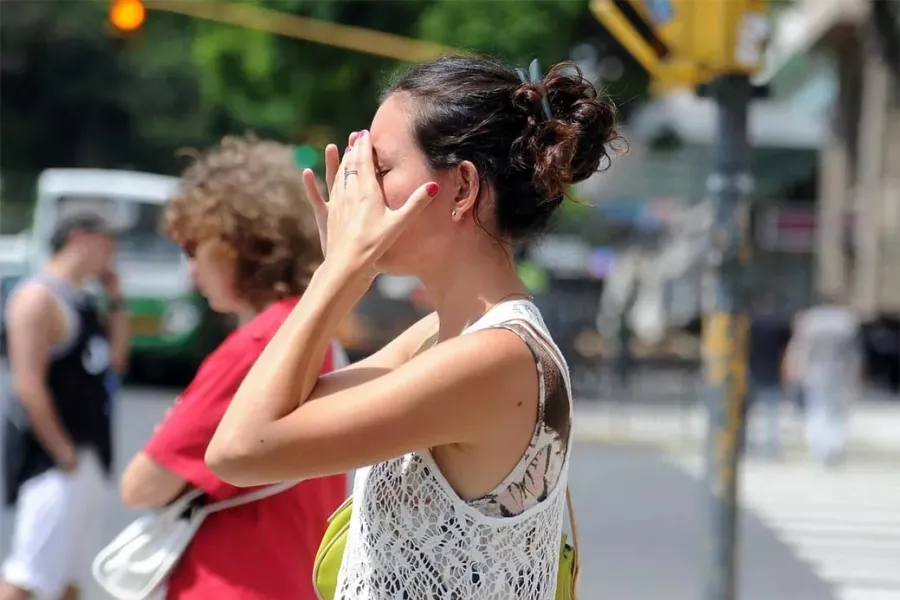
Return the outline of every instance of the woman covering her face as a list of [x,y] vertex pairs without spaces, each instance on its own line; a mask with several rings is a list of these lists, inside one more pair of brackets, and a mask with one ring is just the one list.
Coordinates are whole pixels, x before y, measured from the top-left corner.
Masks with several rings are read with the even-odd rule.
[[[227,482],[243,487],[356,470],[353,513],[336,596],[341,599],[424,598],[548,600],[554,596],[569,462],[572,405],[568,370],[539,313],[517,277],[512,252],[514,243],[540,233],[560,206],[568,185],[588,178],[608,160],[608,145],[617,139],[614,106],[570,65],[558,65],[538,80],[524,80],[513,68],[477,58],[446,57],[412,68],[389,88],[368,130],[350,134],[347,150],[326,148],[328,203],[319,195],[311,171],[304,174],[323,240],[325,259],[299,303],[245,379],[214,436],[205,457],[210,468]],[[417,276],[436,309],[373,356],[323,377],[318,370],[336,328],[380,273]]]
[[[209,442],[245,376],[278,329],[296,307],[322,257],[314,216],[307,202],[301,174],[292,165],[292,149],[275,143],[229,136],[219,147],[197,157],[183,175],[182,188],[166,207],[165,230],[188,254],[196,288],[207,298],[213,311],[236,316],[240,326],[203,362],[196,375],[142,451],[134,457],[123,475],[121,491],[124,502],[131,507],[162,508],[190,488],[200,488],[210,502],[225,500],[248,492],[222,480],[205,465],[204,456]],[[313,560],[328,517],[346,496],[346,475],[331,474],[321,479],[310,478],[291,489],[265,499],[212,514],[204,522],[169,578],[167,598],[174,600],[253,600],[316,599],[311,580]],[[332,370],[331,342],[316,355],[316,374]]]

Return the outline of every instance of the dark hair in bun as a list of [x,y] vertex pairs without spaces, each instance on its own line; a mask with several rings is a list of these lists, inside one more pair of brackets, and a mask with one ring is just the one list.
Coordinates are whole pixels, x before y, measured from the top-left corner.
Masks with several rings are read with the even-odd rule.
[[[495,191],[495,221],[498,234],[511,241],[541,233],[562,201],[567,185],[584,180],[609,164],[611,143],[620,139],[616,129],[616,107],[608,98],[601,96],[575,65],[564,63],[553,66],[540,82],[522,83],[514,69],[488,59],[451,56],[413,67],[398,78],[384,96],[397,92],[407,93],[415,102],[413,135],[434,170],[451,168],[468,159],[475,165],[483,181]],[[552,118],[547,117],[543,104],[545,93],[550,106]]]

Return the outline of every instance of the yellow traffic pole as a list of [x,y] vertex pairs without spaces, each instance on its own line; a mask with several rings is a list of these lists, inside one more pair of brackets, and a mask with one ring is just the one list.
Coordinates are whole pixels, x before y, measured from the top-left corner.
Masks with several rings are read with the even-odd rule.
[[739,490],[739,464],[747,423],[749,316],[744,284],[750,253],[749,218],[754,185],[751,148],[748,133],[749,109],[755,92],[749,76],[759,67],[765,33],[766,5],[764,0],[721,0],[702,8],[714,15],[721,39],[706,54],[715,76],[705,89],[717,106],[712,172],[707,181],[707,189],[715,214],[713,229],[710,234],[709,259],[704,292],[703,347],[703,369],[709,424],[706,453],[709,496],[709,550],[704,600],[735,600],[737,595]]
[[624,15],[614,0],[591,0],[589,7],[595,18],[607,28],[610,32],[640,64],[653,80],[662,76],[661,58],[652,46],[640,33],[635,27]]
[[707,185],[715,212],[715,224],[710,236],[710,253],[706,275],[702,329],[703,378],[709,424],[706,451],[706,477],[709,494],[709,559],[704,596],[705,600],[735,600],[737,589],[739,461],[747,413],[745,405],[748,388],[747,354],[749,337],[749,320],[742,288],[749,256],[748,222],[752,184],[750,176],[750,148],[747,138],[747,116],[752,90],[748,75],[723,75],[714,80],[711,92],[718,105],[717,133],[713,151],[715,163]]
[[748,128],[749,105],[755,93],[749,76],[759,69],[768,32],[767,0],[590,0],[591,12],[646,70],[652,79],[651,91],[658,94],[673,88],[696,88],[700,83],[716,105],[716,132],[712,152],[715,161],[707,181],[707,197],[714,212],[703,289],[703,328],[702,339],[704,399],[709,417],[705,457],[709,515],[707,576],[704,588],[704,600],[735,600],[736,592],[738,546],[737,541],[739,459],[746,419],[745,400],[748,390],[748,367],[749,317],[742,286],[750,256],[748,227],[753,181]]

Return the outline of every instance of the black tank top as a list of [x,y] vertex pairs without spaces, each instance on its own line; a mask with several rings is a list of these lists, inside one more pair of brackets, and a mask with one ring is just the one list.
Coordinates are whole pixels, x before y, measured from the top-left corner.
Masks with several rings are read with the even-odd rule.
[[[31,279],[45,286],[76,316],[76,322],[71,324],[77,333],[53,355],[48,366],[47,380],[49,391],[63,426],[79,448],[89,448],[96,452],[108,476],[112,462],[110,401],[107,385],[111,361],[111,352],[106,332],[97,311],[87,294],[71,293],[72,288],[67,284],[45,277]],[[7,406],[4,428],[4,483],[6,504],[12,504],[16,501],[20,487],[28,480],[54,467],[55,462],[36,437],[24,409],[14,396]]]

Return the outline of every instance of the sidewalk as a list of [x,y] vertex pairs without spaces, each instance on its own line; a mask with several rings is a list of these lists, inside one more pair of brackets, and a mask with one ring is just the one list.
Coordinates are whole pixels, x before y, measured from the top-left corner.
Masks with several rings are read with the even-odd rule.
[[[606,400],[576,401],[574,431],[577,440],[596,444],[659,447],[674,450],[695,450],[704,446],[707,430],[707,415],[703,406],[696,402],[691,405],[679,405],[677,401],[669,405],[617,402]],[[893,456],[900,458],[900,402],[875,399],[871,397],[856,403],[851,410],[848,455]],[[787,453],[806,452],[802,417],[793,406],[784,405],[780,426],[782,446]],[[765,430],[765,424],[761,415],[751,414],[747,439],[751,445],[761,444]]]

